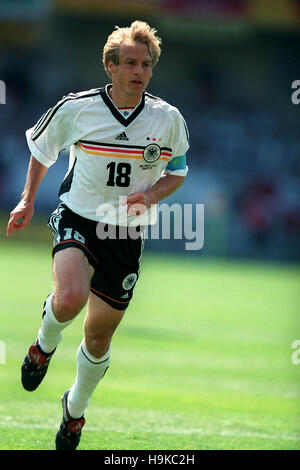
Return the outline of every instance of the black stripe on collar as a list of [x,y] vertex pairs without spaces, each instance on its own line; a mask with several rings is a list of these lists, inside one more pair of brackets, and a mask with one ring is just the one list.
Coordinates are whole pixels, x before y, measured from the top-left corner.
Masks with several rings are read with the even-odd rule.
[[113,86],[110,84],[100,89],[100,94],[104,102],[108,107],[115,118],[125,127],[126,127],[131,123],[133,122],[136,117],[140,114],[144,107],[145,103],[145,94],[143,93],[141,101],[134,111],[132,112],[130,116],[126,119],[113,103],[108,94],[109,89]]

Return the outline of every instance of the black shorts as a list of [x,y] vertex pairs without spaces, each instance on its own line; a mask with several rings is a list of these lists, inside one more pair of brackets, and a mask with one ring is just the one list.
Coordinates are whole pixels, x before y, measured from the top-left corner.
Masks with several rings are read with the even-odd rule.
[[48,226],[52,231],[54,239],[54,246],[52,252],[53,257],[57,251],[70,247],[75,247],[83,251],[89,262],[95,270],[94,274],[91,280],[91,291],[111,306],[119,310],[123,310],[127,308],[132,297],[134,287],[139,276],[139,263],[142,253],[144,244],[143,229],[139,227],[134,231],[137,235],[136,240],[129,236],[124,236],[124,233],[129,229],[122,227],[122,233],[119,234],[121,227],[114,227],[107,224],[101,224],[101,234],[113,227],[114,231],[108,233],[115,233],[116,237],[108,237],[105,239],[97,237],[97,230],[99,230],[98,222],[84,218],[73,212],[64,204],[59,204],[58,208],[51,214],[48,222]]

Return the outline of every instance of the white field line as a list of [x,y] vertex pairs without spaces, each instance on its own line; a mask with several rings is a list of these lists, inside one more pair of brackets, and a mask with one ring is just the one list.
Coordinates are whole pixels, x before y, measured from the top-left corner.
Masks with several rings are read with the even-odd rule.
[[[142,429],[135,429],[134,432],[137,433],[164,434],[186,435],[197,434],[200,436],[212,436],[235,437],[255,438],[290,441],[300,441],[300,436],[274,435],[258,432],[235,432],[226,430],[213,432],[205,431],[199,428],[189,428],[191,429],[181,428],[165,427],[158,430],[146,428]],[[1,423],[1,427],[4,428],[33,429],[55,430],[59,427],[56,425],[13,423],[10,418],[7,423]],[[86,426],[84,431],[97,432],[106,432],[108,431],[113,432],[126,433],[130,431],[128,428],[116,427],[109,427],[105,426],[101,427],[87,426]]]

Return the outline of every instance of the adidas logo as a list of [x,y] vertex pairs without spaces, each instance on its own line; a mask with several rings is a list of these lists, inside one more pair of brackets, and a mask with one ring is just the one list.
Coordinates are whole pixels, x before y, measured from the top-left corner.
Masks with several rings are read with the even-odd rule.
[[123,295],[120,297],[123,299],[129,298],[129,294],[127,293]]
[[117,140],[129,141],[129,139],[126,134],[127,133],[123,132],[114,139]]

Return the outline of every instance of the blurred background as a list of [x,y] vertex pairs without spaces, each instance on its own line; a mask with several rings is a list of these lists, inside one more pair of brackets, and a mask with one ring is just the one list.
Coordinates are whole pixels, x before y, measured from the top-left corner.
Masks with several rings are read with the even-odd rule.
[[[66,94],[103,86],[109,81],[102,66],[102,50],[107,37],[115,25],[128,26],[134,19],[143,19],[157,29],[162,41],[162,54],[148,91],[163,98],[180,109],[187,122],[190,132],[190,149],[188,153],[189,174],[184,185],[168,202],[205,204],[205,242],[202,250],[185,252],[189,256],[209,256],[254,258],[268,260],[300,261],[300,145],[299,126],[300,106],[292,102],[292,83],[300,78],[300,0],[5,0],[0,0],[0,79],[6,84],[6,104],[0,104],[0,186],[1,238],[5,236],[8,214],[18,202],[24,185],[29,156],[24,131],[34,125],[40,116]],[[30,229],[21,234],[21,239],[50,240],[50,232],[40,224],[57,205],[57,194],[68,165],[68,154],[66,150],[50,169],[38,192],[35,217]],[[184,240],[149,240],[148,249],[176,252],[184,252]]]

